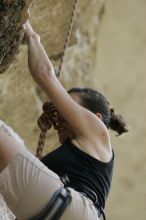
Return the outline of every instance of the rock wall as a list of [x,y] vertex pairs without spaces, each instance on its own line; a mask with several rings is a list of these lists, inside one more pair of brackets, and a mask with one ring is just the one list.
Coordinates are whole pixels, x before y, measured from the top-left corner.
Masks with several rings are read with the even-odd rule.
[[[1,106],[0,104],[1,119],[5,121],[16,130],[29,146],[34,150],[37,144],[39,133],[37,126],[37,120],[40,114],[41,110],[42,101],[45,101],[47,98],[33,82],[28,73],[27,60],[27,48],[24,46],[20,46],[20,52],[10,67],[4,74],[0,75],[0,98]],[[96,50],[96,44],[98,28],[101,13],[104,6],[104,0],[91,0],[89,5],[88,0],[79,1],[76,21],[73,33],[71,37],[70,46],[75,45],[69,48],[65,58],[65,62],[61,77],[61,81],[66,88],[76,85],[92,85],[93,81],[92,77],[94,72],[96,62],[95,58]],[[38,0],[33,2],[30,11],[30,20],[35,30],[40,34],[42,42],[48,54],[56,68],[59,66],[59,59],[63,49],[67,30],[69,25],[72,8],[72,0]],[[49,148],[51,149],[56,143],[51,137],[55,135],[50,131],[49,138]]]
[[9,66],[13,61],[16,55],[19,51],[19,47],[22,41],[24,35],[24,31],[22,27],[22,24],[29,18],[28,9],[32,0],[1,0],[0,5],[0,73],[2,73],[7,70]]

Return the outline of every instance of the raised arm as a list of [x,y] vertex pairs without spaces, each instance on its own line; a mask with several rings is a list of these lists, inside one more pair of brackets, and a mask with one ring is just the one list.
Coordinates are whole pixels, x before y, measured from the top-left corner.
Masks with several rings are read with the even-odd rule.
[[89,136],[91,137],[97,135],[106,131],[105,127],[99,118],[94,114],[76,103],[66,91],[59,81],[55,75],[54,69],[41,43],[39,37],[32,29],[29,23],[25,24],[26,32],[26,39],[28,46],[28,63],[31,74],[34,80],[46,93],[49,97],[52,102],[56,107],[61,114],[71,126],[76,134],[86,137]]

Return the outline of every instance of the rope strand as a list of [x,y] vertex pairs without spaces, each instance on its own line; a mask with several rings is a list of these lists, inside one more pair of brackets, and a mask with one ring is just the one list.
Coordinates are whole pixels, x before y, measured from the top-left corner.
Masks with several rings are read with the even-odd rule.
[[38,143],[38,145],[36,153],[36,156],[40,161],[42,157],[42,154],[43,150],[46,137],[47,133],[47,130],[42,130],[44,131],[41,131]]
[[67,34],[64,46],[64,50],[62,55],[59,67],[58,74],[60,76],[63,65],[66,52],[67,48],[68,48],[69,42],[71,35],[75,19],[75,18],[77,7],[78,0],[73,0],[73,8],[71,16],[71,18],[68,31]]

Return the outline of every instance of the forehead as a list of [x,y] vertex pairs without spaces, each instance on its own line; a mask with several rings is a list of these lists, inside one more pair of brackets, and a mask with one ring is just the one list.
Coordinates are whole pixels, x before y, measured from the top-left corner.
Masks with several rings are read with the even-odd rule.
[[81,104],[81,101],[79,93],[73,92],[68,94],[71,96],[73,100],[79,104]]

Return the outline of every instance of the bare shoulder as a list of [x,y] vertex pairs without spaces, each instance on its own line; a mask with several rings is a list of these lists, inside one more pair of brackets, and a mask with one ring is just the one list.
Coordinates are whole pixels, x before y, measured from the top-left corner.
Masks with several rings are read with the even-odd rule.
[[110,138],[108,130],[106,128],[102,127],[100,132],[96,133],[96,135],[94,135],[95,133],[90,137],[78,137],[73,140],[72,141],[73,144],[81,150],[88,154],[94,158],[99,160],[103,162],[109,162],[111,159],[113,155]]

